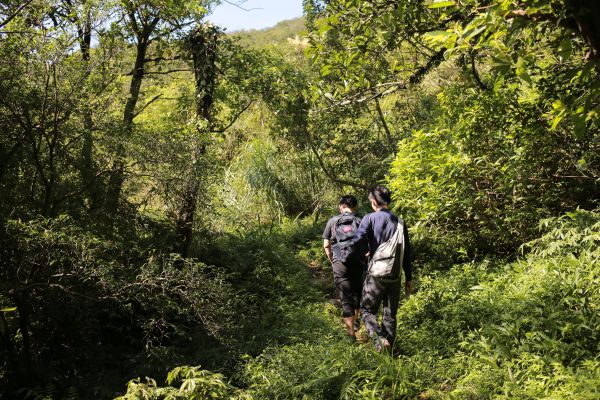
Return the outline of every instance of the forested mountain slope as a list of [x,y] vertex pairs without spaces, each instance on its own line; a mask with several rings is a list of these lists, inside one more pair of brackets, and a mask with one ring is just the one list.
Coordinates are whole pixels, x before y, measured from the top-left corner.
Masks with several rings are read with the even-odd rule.
[[242,45],[259,48],[265,48],[271,46],[286,46],[290,40],[294,40],[297,37],[306,37],[306,30],[303,17],[293,19],[282,21],[273,26],[274,27],[258,30],[244,30],[231,32],[227,32],[234,36],[239,37]]
[[[600,178],[598,5],[588,0],[466,1],[305,1],[305,16],[265,30],[229,34],[201,21],[212,2],[122,2],[33,0],[0,5],[0,394],[3,398],[252,399],[454,399],[595,399],[600,394],[600,266]],[[335,213],[339,195],[350,193],[359,198],[361,213],[368,213],[367,188],[382,183],[393,189],[393,211],[406,220],[413,245],[415,294],[400,301],[397,343],[391,354],[377,354],[370,343],[352,344],[345,338],[321,237],[326,220]]]

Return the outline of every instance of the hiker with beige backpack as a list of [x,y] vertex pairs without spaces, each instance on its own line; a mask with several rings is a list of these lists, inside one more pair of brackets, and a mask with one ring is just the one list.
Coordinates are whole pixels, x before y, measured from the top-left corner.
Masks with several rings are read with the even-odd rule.
[[[377,351],[390,350],[393,346],[396,334],[396,318],[400,297],[401,282],[400,269],[404,271],[405,279],[404,288],[406,295],[410,295],[412,288],[412,282],[411,249],[406,224],[388,209],[391,202],[391,193],[385,186],[379,185],[371,189],[368,197],[374,212],[368,214],[362,218],[360,225],[353,239],[351,252],[362,252],[367,246],[369,258],[367,273],[364,280],[360,308],[365,327],[371,338]],[[383,305],[383,314],[381,326],[378,322],[377,316],[380,305]]]

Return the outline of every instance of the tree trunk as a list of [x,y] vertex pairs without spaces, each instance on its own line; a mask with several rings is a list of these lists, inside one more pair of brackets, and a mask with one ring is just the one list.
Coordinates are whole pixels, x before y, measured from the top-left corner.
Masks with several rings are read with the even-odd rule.
[[[80,156],[80,164],[79,169],[81,181],[81,185],[84,189],[84,193],[89,203],[89,208],[93,209],[97,207],[100,201],[101,195],[101,191],[96,180],[96,168],[93,155],[94,144],[93,137],[93,111],[90,104],[85,104],[83,111],[83,121],[84,127],[82,135],[82,144]],[[78,21],[78,36],[83,64],[85,77],[87,78],[91,72],[90,57],[91,37],[92,23],[90,10],[87,11],[82,21]]]
[[[136,50],[136,57],[129,90],[129,95],[124,109],[123,120],[124,140],[132,136],[133,128],[133,121],[136,115],[135,109],[138,102],[142,83],[145,73],[146,55],[151,41],[150,38],[160,19],[156,16],[150,23],[143,25],[143,29],[138,30],[138,25],[135,19],[135,12],[130,17],[132,26],[136,34],[137,39]],[[109,179],[107,195],[106,208],[109,213],[114,212],[117,210],[124,181],[125,161],[125,148],[120,140],[116,150],[115,159],[112,168],[112,172]]]
[[217,78],[216,63],[218,39],[221,33],[216,27],[209,25],[201,25],[191,32],[187,39],[188,47],[192,57],[196,89],[196,118],[207,122],[203,124],[198,124],[197,136],[191,156],[191,161],[188,170],[189,176],[185,185],[178,208],[176,212],[175,229],[176,236],[173,250],[183,256],[187,256],[192,236],[194,217],[199,192],[201,185],[201,165],[200,161],[207,149],[202,139],[211,129],[212,121],[211,108],[214,100],[213,96]]

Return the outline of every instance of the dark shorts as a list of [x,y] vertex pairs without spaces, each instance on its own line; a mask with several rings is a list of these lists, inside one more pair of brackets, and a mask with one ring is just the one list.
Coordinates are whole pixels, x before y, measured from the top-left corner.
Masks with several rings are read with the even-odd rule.
[[362,291],[363,275],[363,265],[358,263],[347,265],[337,260],[332,265],[333,269],[334,283],[339,293],[341,300],[341,304],[344,318],[354,315],[356,309],[359,309],[360,305],[360,299]]

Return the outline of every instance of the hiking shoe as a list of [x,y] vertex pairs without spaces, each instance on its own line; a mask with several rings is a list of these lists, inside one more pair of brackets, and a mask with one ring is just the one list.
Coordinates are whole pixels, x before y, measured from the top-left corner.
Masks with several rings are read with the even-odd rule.
[[391,349],[391,345],[389,341],[376,333],[375,332],[372,336],[374,348],[376,352],[380,353],[383,351],[387,351]]

